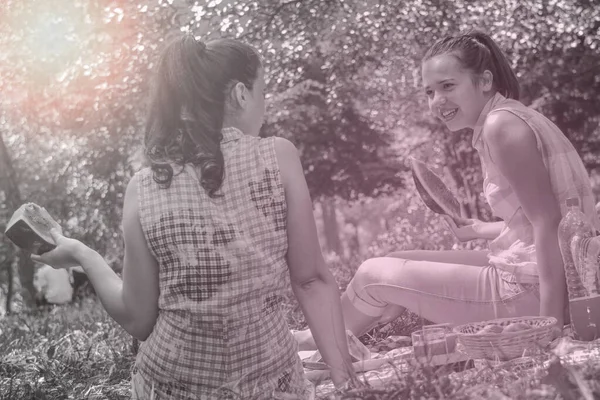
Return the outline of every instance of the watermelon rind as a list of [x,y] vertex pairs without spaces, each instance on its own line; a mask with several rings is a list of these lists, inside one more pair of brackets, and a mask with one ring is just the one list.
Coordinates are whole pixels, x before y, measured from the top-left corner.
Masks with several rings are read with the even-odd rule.
[[55,248],[56,245],[50,234],[50,229],[55,228],[62,231],[60,226],[49,214],[44,208],[32,203],[25,203],[14,212],[6,227],[5,234],[15,245],[31,253],[38,254],[42,254]]
[[448,215],[454,218],[461,218],[461,207],[453,192],[449,190],[440,177],[436,174],[423,162],[411,156],[411,167],[413,178],[417,191],[425,204],[429,208],[435,213]]

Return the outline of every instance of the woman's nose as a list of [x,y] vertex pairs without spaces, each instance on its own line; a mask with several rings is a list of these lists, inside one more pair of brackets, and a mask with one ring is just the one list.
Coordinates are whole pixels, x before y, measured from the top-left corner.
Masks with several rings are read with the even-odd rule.
[[442,106],[446,103],[446,99],[445,96],[437,95],[437,93],[434,97],[432,104],[433,106],[437,107]]

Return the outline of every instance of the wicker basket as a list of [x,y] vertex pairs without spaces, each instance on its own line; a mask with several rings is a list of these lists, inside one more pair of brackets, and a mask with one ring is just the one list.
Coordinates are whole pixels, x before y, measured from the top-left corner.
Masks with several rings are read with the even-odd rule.
[[[531,354],[548,345],[552,338],[552,332],[556,325],[557,321],[554,317],[521,317],[517,318],[504,318],[461,325],[454,328],[458,339],[469,356],[474,359],[500,360],[505,361]],[[477,334],[479,330],[488,325],[498,325],[504,327],[517,322],[521,322],[531,325],[531,329],[515,332]]]

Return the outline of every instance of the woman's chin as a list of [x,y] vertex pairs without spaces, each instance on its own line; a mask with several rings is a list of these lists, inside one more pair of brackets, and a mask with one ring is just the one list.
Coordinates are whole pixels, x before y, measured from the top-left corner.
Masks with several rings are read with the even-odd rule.
[[450,121],[448,122],[444,122],[445,126],[452,132],[456,132],[461,131],[461,130],[466,128],[467,126],[464,125],[457,121]]
[[463,129],[455,124],[445,124],[449,131],[450,130],[452,132],[457,132]]
[[441,121],[445,127],[451,131],[452,132],[454,132],[458,131],[464,127],[460,126],[463,125],[460,121],[460,120],[456,118],[456,114],[453,119],[447,120],[446,120],[438,116],[439,121]]

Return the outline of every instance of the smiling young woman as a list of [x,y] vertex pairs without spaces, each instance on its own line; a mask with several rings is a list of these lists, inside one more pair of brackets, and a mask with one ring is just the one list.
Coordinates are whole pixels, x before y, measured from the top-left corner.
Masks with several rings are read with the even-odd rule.
[[[557,233],[559,221],[566,212],[566,198],[579,197],[584,212],[598,230],[600,223],[594,209],[593,196],[589,177],[577,152],[558,127],[541,114],[519,102],[519,83],[504,54],[488,35],[478,32],[443,38],[429,49],[422,62],[422,77],[431,112],[453,132],[467,127],[473,130],[472,144],[480,155],[484,179],[483,194],[495,215],[503,221],[491,223],[474,220],[448,220],[448,225],[460,240],[486,239],[491,241],[487,251],[420,251],[398,252],[365,261],[359,268],[341,298],[346,326],[358,337],[376,324],[390,321],[408,309],[435,323],[467,323],[497,318],[539,315],[556,317],[560,328],[569,318],[565,300],[566,286]],[[314,347],[309,331],[296,334],[302,348],[307,349]]]

